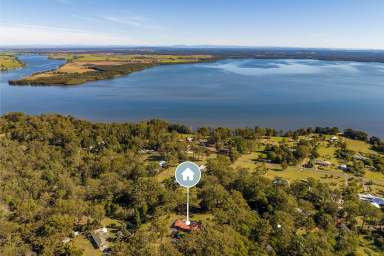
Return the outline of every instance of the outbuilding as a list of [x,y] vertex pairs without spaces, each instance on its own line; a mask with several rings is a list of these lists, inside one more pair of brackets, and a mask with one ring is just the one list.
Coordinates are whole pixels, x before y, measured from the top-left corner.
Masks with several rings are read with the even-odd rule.
[[108,232],[107,228],[103,227],[103,228],[98,229],[91,232],[91,236],[96,247],[100,249],[102,251],[109,249],[108,241],[107,240],[108,236]]

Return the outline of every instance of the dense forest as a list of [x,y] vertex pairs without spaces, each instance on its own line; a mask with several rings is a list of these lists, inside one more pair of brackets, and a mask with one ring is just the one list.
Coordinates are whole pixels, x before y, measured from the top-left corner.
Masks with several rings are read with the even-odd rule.
[[[358,186],[352,183],[341,189],[314,179],[298,180],[290,184],[277,184],[262,176],[262,166],[254,172],[232,166],[232,162],[241,154],[252,151],[257,147],[256,138],[280,135],[290,139],[307,134],[337,134],[341,132],[336,128],[301,129],[284,133],[262,128],[234,129],[202,127],[194,131],[183,125],[172,124],[159,120],[136,123],[93,123],[68,116],[52,115],[31,116],[20,113],[11,113],[0,117],[0,255],[84,255],[84,250],[74,242],[64,242],[67,237],[72,238],[74,232],[88,238],[91,231],[100,227],[105,218],[117,221],[121,224],[114,226],[115,235],[111,241],[110,254],[115,255],[318,255],[360,255],[359,240],[366,239],[371,240],[377,251],[384,254],[384,211],[358,199]],[[199,161],[208,155],[207,148],[213,148],[218,153],[208,158],[201,182],[191,190],[191,219],[200,217],[201,227],[198,231],[180,233],[176,236],[170,234],[170,225],[176,217],[185,215],[185,199],[184,190],[175,184],[174,177],[157,178],[164,170],[156,163],[163,159],[172,168],[182,161],[187,160]],[[292,165],[301,159],[317,157],[318,152],[313,143],[301,142],[292,150],[283,145],[267,147],[266,158],[284,165]],[[359,131],[345,130],[344,136],[369,142],[375,150],[382,151],[383,141]],[[193,136],[195,144],[189,145],[186,136]],[[377,171],[381,171],[382,158],[377,159]],[[192,150],[194,154],[188,154],[188,150]]]

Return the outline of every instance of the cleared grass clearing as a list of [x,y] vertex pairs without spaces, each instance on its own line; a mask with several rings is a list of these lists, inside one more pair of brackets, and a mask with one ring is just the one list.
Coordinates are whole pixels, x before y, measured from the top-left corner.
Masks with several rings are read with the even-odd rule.
[[120,221],[107,217],[103,219],[100,222],[101,226],[106,227],[110,226],[114,226],[119,227],[117,226],[122,226],[122,223]]
[[75,246],[80,249],[83,250],[83,255],[86,256],[99,256],[103,255],[101,251],[100,250],[95,248],[91,242],[87,238],[82,235],[77,236],[79,237],[74,238],[72,242],[74,246]]
[[319,179],[324,175],[317,173],[315,173],[310,171],[300,170],[296,167],[290,165],[287,169],[283,170],[280,167],[276,166],[277,167],[273,169],[269,169],[265,175],[264,176],[268,178],[274,179],[276,177],[281,177],[288,180],[296,180],[310,178],[314,178]]
[[364,177],[365,179],[373,182],[373,185],[369,185],[370,192],[382,195],[384,195],[384,174],[383,174],[379,172],[375,172],[367,170],[364,175]]
[[177,167],[171,167],[161,170],[161,172],[156,175],[157,180],[160,182],[161,182],[173,176],[174,176],[175,172],[175,168]]
[[337,148],[335,146],[331,145],[326,142],[321,142],[320,145],[318,149],[318,153],[321,154],[319,155],[325,159],[330,160],[336,160],[335,155]]
[[367,170],[366,172],[365,170],[364,178],[369,179],[373,181],[380,181],[384,182],[384,174],[380,173],[381,172],[376,172]]
[[[325,176],[324,174],[315,172],[310,170],[301,168],[296,166],[289,166],[286,170],[282,170],[280,164],[270,164],[270,163],[266,165],[268,171],[264,176],[270,179],[274,179],[276,177],[280,177],[291,181],[310,178],[321,179]],[[264,164],[260,162],[256,162],[256,160],[261,153],[255,152],[254,153],[243,155],[236,160],[232,166],[236,168],[243,168],[248,169],[252,171],[256,170],[258,166]]]
[[[297,180],[303,179],[312,178],[331,184],[331,185],[342,186],[345,184],[345,179],[344,174],[341,170],[333,169],[321,170],[317,171],[313,169],[309,169],[303,168],[299,166],[290,166],[286,169],[282,170],[280,164],[266,163],[267,173],[263,176],[272,180],[277,177],[279,177],[290,181],[291,182]],[[257,162],[258,157],[263,154],[259,152],[253,152],[253,153],[242,155],[231,165],[235,168],[244,168],[250,171],[255,171],[258,167],[263,165],[265,163]]]
[[232,166],[235,168],[244,168],[252,170],[256,168],[257,166],[257,162],[255,161],[259,158],[260,154],[261,153],[255,152],[251,152],[253,153],[241,155],[233,164]]
[[62,66],[58,69],[57,68],[57,72],[72,73],[82,73],[92,71],[92,70],[82,63],[78,63],[74,62],[76,63],[68,63]]
[[310,170],[307,169],[301,170],[295,167],[288,167],[286,170],[282,171],[273,170],[269,170],[264,176],[271,179],[278,177],[285,179],[291,182],[298,180],[312,178],[331,185],[331,186],[342,187],[345,185],[345,179],[342,177],[336,176],[332,176],[332,174],[327,175],[325,174],[314,172]]
[[352,150],[356,152],[364,153],[369,154],[378,154],[378,153],[370,149],[370,145],[366,142],[362,141],[354,140],[346,138],[342,139],[345,141],[347,148],[347,149]]

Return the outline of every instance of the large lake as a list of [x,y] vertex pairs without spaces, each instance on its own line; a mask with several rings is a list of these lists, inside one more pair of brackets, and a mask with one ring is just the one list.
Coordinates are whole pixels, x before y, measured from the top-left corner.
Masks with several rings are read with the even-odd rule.
[[372,135],[384,137],[384,63],[367,63],[309,60],[263,60],[259,59],[227,60],[209,63],[158,66],[117,79],[92,82],[77,86],[53,86],[49,87],[9,86],[7,81],[40,71],[53,69],[64,62],[59,60],[48,60],[46,56],[26,55],[19,58],[27,64],[23,69],[0,73],[0,109],[2,114],[9,112],[18,111],[34,114],[53,112],[72,115],[81,118],[99,121],[133,121],[160,118],[189,125],[195,128],[203,125],[235,127],[252,127],[256,125],[281,129],[291,129],[312,126],[337,126],[341,128],[352,128],[366,130]]

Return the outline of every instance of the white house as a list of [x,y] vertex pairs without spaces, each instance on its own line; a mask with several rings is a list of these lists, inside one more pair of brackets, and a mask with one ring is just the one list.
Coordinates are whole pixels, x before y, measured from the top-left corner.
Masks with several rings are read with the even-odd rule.
[[195,173],[194,175],[194,172],[189,168],[185,169],[182,173],[181,172],[182,178],[184,181],[190,180],[188,181],[193,181]]
[[336,136],[334,136],[330,138],[330,141],[334,141],[332,142],[338,141],[338,137]]

